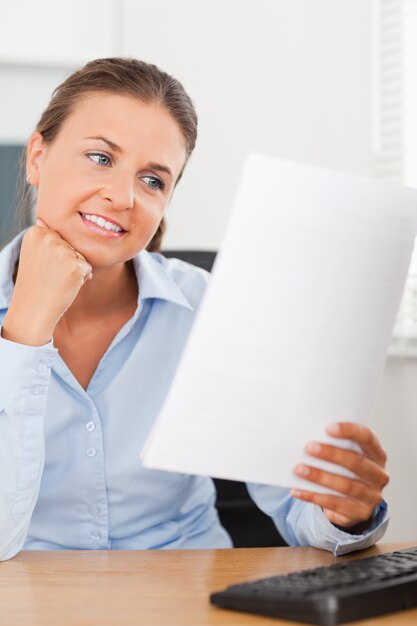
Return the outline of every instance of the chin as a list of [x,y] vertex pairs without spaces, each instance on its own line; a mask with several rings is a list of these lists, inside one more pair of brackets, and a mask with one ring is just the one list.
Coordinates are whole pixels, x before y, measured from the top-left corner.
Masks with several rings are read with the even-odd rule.
[[108,247],[104,246],[99,246],[95,243],[87,244],[82,245],[80,241],[78,249],[75,244],[74,246],[85,258],[93,268],[106,268],[126,263],[138,254],[142,248],[133,250],[124,249],[123,252],[121,249],[117,250],[111,246],[112,241],[107,244]]

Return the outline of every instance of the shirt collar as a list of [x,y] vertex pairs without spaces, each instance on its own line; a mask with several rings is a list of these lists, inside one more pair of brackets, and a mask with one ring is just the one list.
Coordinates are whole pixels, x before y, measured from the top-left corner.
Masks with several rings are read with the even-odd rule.
[[166,269],[162,261],[161,255],[142,250],[133,260],[134,266],[139,287],[139,297],[138,301],[153,298],[169,301],[192,310],[193,308],[188,301]]
[[[168,301],[192,310],[193,308],[183,294],[173,279],[166,270],[160,259],[160,255],[143,250],[132,259],[139,287],[139,293],[138,302],[147,299],[158,299]],[[8,309],[14,287],[12,278],[20,252],[23,237],[28,228],[22,231],[8,244],[0,251],[0,309]]]
[[23,236],[28,229],[27,228],[22,231],[10,242],[1,250],[0,255],[0,310],[9,307],[10,302],[14,286],[13,281],[13,276],[16,264],[19,257]]

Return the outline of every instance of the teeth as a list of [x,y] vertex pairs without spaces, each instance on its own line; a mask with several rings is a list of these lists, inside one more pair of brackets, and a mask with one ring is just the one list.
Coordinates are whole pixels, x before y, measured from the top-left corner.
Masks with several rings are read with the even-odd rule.
[[107,221],[102,218],[95,215],[83,214],[82,214],[84,218],[106,229],[106,230],[118,232],[122,232],[123,229],[118,226],[117,225]]

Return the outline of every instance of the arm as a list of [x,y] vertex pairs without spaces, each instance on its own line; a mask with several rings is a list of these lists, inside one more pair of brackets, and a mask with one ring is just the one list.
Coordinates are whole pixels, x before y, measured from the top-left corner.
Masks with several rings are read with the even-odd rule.
[[11,558],[20,550],[25,540],[34,508],[38,497],[45,456],[44,443],[44,420],[52,363],[57,352],[51,340],[56,324],[73,301],[82,286],[91,275],[91,265],[56,233],[38,219],[38,225],[29,229],[23,238],[16,281],[9,307],[0,330],[0,560]]
[[0,369],[2,373],[0,377],[0,560],[5,560],[14,556],[23,546],[28,530],[33,510],[37,501],[44,462],[44,442],[43,427],[46,410],[47,396],[51,373],[51,367],[57,351],[50,343],[44,346],[36,347],[7,340],[3,336],[2,328],[0,328]]

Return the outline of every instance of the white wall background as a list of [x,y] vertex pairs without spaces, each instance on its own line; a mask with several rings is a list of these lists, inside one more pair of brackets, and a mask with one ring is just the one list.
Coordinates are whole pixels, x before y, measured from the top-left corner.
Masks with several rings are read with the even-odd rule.
[[255,3],[241,0],[163,0],[154,4],[139,0],[75,0],[57,3],[52,0],[1,0],[0,8],[0,140],[26,139],[54,85],[73,67],[92,57],[113,54],[133,55],[155,63],[181,80],[195,102],[200,118],[200,138],[186,175],[177,189],[168,218],[167,247],[217,248],[221,240],[245,154],[250,149],[365,174],[372,172],[371,133],[371,47],[370,1],[360,0],[259,0]]
[[[181,80],[195,102],[200,118],[200,140],[169,211],[166,247],[219,248],[246,151],[253,150],[367,175],[375,173],[379,158],[372,151],[372,39],[371,0],[160,0],[151,4],[142,0],[35,0],[0,0],[0,142],[24,141],[32,129],[53,88],[71,69],[91,58],[108,55],[133,55],[157,64]],[[413,360],[388,359],[372,419],[389,453],[392,482],[386,491],[392,507],[392,522],[386,540],[417,540],[417,502],[414,485],[417,474],[417,415],[417,363]],[[261,222],[255,235],[262,237]]]

